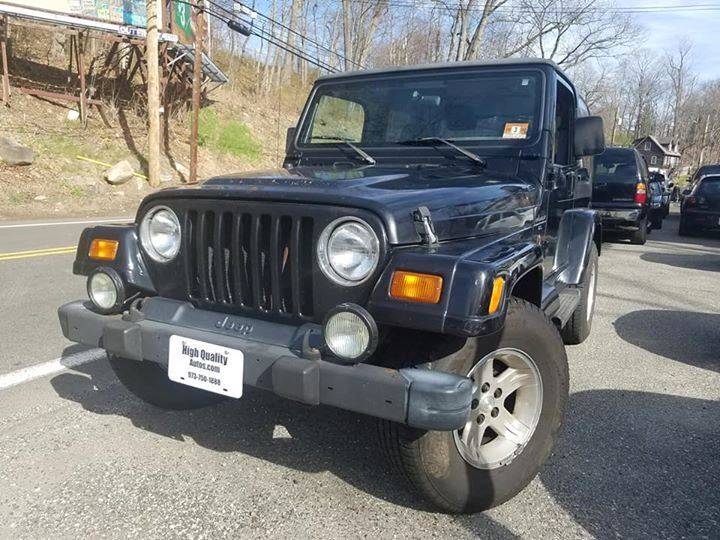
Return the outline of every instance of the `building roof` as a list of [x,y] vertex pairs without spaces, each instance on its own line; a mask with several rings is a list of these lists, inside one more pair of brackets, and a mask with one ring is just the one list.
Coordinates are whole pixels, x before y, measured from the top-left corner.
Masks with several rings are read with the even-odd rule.
[[641,143],[645,141],[646,139],[650,139],[653,143],[663,151],[664,155],[672,157],[676,157],[680,158],[681,154],[677,152],[668,149],[667,144],[661,143],[655,136],[650,135],[636,139],[633,143],[633,146],[639,147]]
[[428,71],[432,70],[474,67],[533,67],[542,65],[551,67],[562,74],[569,81],[571,80],[556,63],[550,60],[538,58],[509,58],[505,59],[478,61],[474,60],[470,61],[452,62],[413,65],[395,66],[389,68],[362,70],[334,73],[325,75],[317,79],[318,82],[337,79],[374,75],[390,74],[400,72]]

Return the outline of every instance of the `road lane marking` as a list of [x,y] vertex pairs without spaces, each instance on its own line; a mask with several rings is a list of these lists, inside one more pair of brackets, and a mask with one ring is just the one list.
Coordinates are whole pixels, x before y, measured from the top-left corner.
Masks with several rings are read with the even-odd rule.
[[101,349],[89,349],[91,350],[82,351],[69,356],[55,359],[50,361],[20,369],[9,373],[0,375],[0,390],[7,389],[36,379],[68,370],[93,361],[99,360],[105,356],[105,351]]
[[66,246],[68,247],[48,248],[16,252],[0,253],[0,261],[12,260],[49,255],[55,255],[75,253],[78,248],[75,246]]
[[0,229],[13,228],[42,227],[47,226],[78,225],[101,223],[131,222],[135,219],[132,217],[119,217],[117,218],[94,220],[68,221],[60,222],[27,223],[0,225]]

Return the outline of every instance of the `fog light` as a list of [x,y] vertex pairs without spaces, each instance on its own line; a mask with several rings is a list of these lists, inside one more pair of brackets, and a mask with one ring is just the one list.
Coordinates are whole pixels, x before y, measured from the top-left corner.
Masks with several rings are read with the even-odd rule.
[[343,359],[359,361],[371,355],[377,346],[378,334],[376,323],[370,314],[359,306],[352,304],[342,304],[329,312],[325,322],[324,331],[325,343],[334,355]]
[[110,269],[97,269],[88,277],[87,288],[88,296],[97,309],[105,313],[118,311],[125,301],[125,292],[122,280],[114,270]]

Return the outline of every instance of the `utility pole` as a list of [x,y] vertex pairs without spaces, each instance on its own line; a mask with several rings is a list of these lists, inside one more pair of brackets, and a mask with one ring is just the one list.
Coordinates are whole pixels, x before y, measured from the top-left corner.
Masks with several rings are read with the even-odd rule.
[[612,129],[610,146],[614,146],[615,137],[617,128],[619,123],[619,105],[617,105],[614,112],[613,124]]
[[191,151],[189,183],[193,184],[197,183],[198,149],[199,125],[199,116],[201,101],[202,62],[204,31],[204,23],[203,0],[197,0],[197,7],[193,12],[195,15],[195,40],[192,103],[192,124],[190,140]]
[[706,141],[710,120],[710,114],[708,114],[707,117],[701,141],[701,145],[698,163],[698,168],[703,165],[705,149]]
[[147,35],[146,42],[147,80],[148,106],[148,179],[151,186],[156,187],[160,186],[160,92],[159,69],[159,47],[158,43],[159,33],[159,23],[158,19],[159,11],[158,0],[146,0]]

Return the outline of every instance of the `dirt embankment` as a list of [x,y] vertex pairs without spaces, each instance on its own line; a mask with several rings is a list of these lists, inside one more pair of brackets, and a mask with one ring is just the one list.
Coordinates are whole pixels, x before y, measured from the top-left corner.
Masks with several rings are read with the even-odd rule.
[[[0,162],[0,219],[113,215],[132,214],[144,196],[152,191],[146,180],[136,176],[122,185],[112,186],[103,180],[104,166],[82,160],[77,157],[113,164],[126,158],[140,175],[145,172],[147,143],[145,118],[130,111],[114,111],[110,119],[112,127],[106,126],[95,108],[91,110],[87,126],[83,127],[79,121],[69,119],[76,106],[24,95],[14,91],[9,107],[0,107],[0,135],[32,148],[36,153],[32,165],[12,166]],[[258,92],[254,70],[247,66],[239,66],[231,76],[231,82],[211,94],[202,115],[199,157],[199,177],[203,179],[216,175],[276,166],[282,161],[286,128],[295,123],[307,89],[295,84],[270,93]],[[162,188],[184,186],[189,164],[189,114],[184,114],[170,121],[166,147],[161,151]]]

